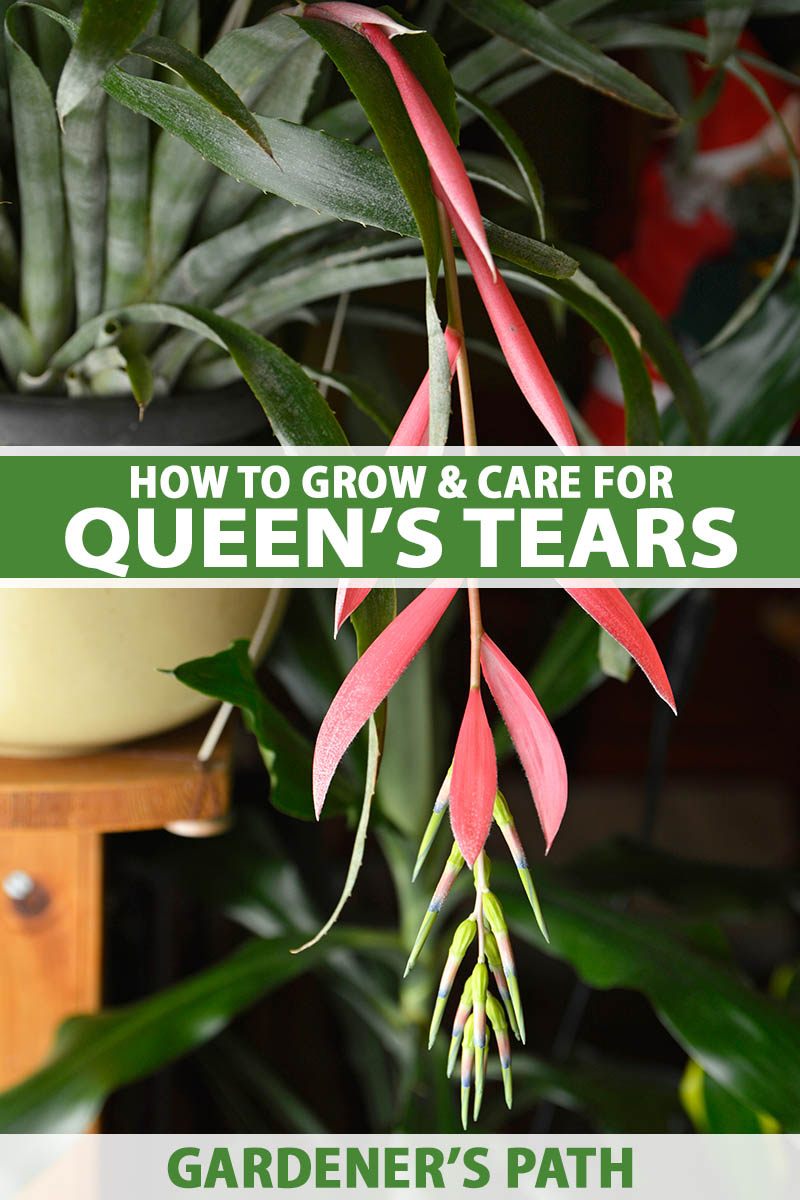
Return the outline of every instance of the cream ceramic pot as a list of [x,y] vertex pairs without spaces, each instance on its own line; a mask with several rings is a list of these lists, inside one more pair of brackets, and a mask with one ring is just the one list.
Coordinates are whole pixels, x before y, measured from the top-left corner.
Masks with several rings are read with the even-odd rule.
[[76,754],[161,732],[196,718],[216,703],[157,670],[222,650],[235,638],[253,636],[271,593],[269,589],[198,588],[194,589],[0,589],[0,754],[34,756]]

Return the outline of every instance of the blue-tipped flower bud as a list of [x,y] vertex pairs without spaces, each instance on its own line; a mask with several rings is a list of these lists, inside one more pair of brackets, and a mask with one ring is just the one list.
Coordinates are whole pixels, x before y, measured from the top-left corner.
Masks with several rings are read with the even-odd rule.
[[494,996],[490,994],[487,996],[486,1009],[487,1015],[495,1034],[502,1073],[506,1103],[509,1110],[512,1105],[512,1080],[510,1043],[506,1018],[504,1008]]
[[452,766],[448,771],[437,796],[431,816],[422,838],[412,876],[412,882],[415,881],[426,859],[442,821],[444,813],[448,805],[452,771]]
[[498,898],[488,889],[483,896],[483,910],[491,930],[495,937],[519,1030],[521,1041],[525,1042],[525,1028],[513,954],[506,922]]
[[432,897],[420,927],[407,963],[404,974],[406,976],[414,965],[420,952],[450,890],[454,881],[464,865],[464,858],[456,844],[454,843],[441,877]]
[[474,917],[469,917],[457,927],[449,949],[447,961],[441,978],[431,1023],[429,1037],[429,1049],[433,1043],[439,1028],[446,1004],[455,978],[464,956],[476,934],[477,924]]
[[546,942],[550,940],[525,853],[511,814],[504,796],[498,791],[495,798],[494,811],[494,819],[501,831],[508,847],[539,928]]

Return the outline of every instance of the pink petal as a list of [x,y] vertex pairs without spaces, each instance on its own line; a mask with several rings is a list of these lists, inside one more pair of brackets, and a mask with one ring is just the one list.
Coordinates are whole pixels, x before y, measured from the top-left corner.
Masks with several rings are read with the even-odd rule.
[[455,748],[450,793],[450,816],[453,833],[459,848],[469,866],[473,866],[484,845],[491,827],[494,802],[497,789],[497,770],[494,744],[479,688],[471,688]]
[[319,817],[331,780],[342,757],[355,736],[383,700],[430,635],[458,589],[430,587],[419,594],[372,643],[350,671],[340,687],[321,725],[316,742],[312,772],[315,813]]
[[567,801],[567,772],[561,748],[553,730],[529,683],[485,633],[481,642],[481,662],[483,673],[510,734],[526,774],[545,838],[546,848],[550,848],[562,821]]
[[503,278],[489,272],[479,249],[440,179],[434,179],[436,189],[445,205],[468,262],[500,345],[513,375],[530,406],[558,446],[577,446],[577,439],[560,394],[545,362]]
[[[390,443],[391,446],[419,446],[427,444],[429,419],[429,372],[427,372],[398,427]],[[444,334],[450,367],[451,381],[453,375],[461,346],[461,339],[459,334],[448,325]]]
[[660,697],[677,713],[674,697],[664,666],[653,642],[641,621],[623,594],[615,587],[575,588],[562,582],[562,586],[591,617],[628,651],[644,672]]
[[431,166],[453,206],[457,209],[464,224],[469,230],[490,277],[496,277],[496,271],[488,244],[475,194],[455,144],[436,108],[404,58],[393,45],[384,30],[369,22],[361,31],[388,66],[412,124]]
[[368,595],[374,585],[374,580],[366,585],[352,587],[348,585],[346,581],[341,581],[337,589],[335,611],[334,638],[338,635],[342,625]]
[[420,33],[425,31],[411,29],[399,23],[380,10],[356,3],[340,2],[335,2],[314,4],[300,9],[297,14],[307,18],[312,17],[327,19],[363,33],[365,23],[379,27],[387,32],[389,37]]

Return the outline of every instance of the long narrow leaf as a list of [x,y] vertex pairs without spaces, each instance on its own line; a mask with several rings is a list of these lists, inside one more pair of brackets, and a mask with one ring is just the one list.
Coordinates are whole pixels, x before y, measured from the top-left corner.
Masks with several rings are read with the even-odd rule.
[[328,405],[300,366],[281,350],[256,333],[210,310],[198,307],[161,304],[141,304],[127,307],[87,322],[55,355],[51,364],[54,370],[66,370],[91,350],[110,317],[115,317],[123,326],[128,323],[149,325],[172,324],[213,341],[227,350],[264,410],[276,436],[282,444],[301,445],[345,445],[346,438]]
[[539,175],[534,163],[522,140],[502,115],[478,96],[459,89],[458,95],[459,101],[481,117],[506,148],[517,167],[524,183],[536,218],[538,233],[542,239],[546,236],[543,189]]
[[604,292],[636,327],[641,335],[643,348],[649,354],[664,380],[671,388],[675,403],[686,421],[693,443],[702,445],[708,441],[708,421],[702,394],[696,380],[671,332],[647,299],[613,264],[596,253],[577,247],[569,247],[581,263],[582,270],[600,286]]
[[19,388],[19,377],[22,372],[33,374],[36,370],[38,359],[38,352],[30,330],[17,313],[0,303],[0,357],[6,377],[13,390]]
[[73,109],[64,121],[62,135],[63,173],[74,273],[76,312],[78,324],[96,315],[103,306],[103,294],[105,259],[105,233],[107,179],[105,133],[107,96],[101,87],[96,87]]
[[510,891],[502,896],[506,915],[518,936],[569,962],[592,988],[632,988],[644,994],[671,1035],[719,1083],[756,1111],[767,1112],[792,1131],[800,1126],[800,1021],[789,1009],[762,996],[725,963],[707,955],[657,921],[636,917],[540,877],[540,895],[548,916],[551,943],[547,947],[533,927],[526,902]]
[[[250,106],[252,112],[295,123],[302,124],[316,85],[324,52],[310,39],[306,39],[287,51],[270,76],[264,88]],[[215,178],[198,219],[196,233],[197,238],[207,238],[227,228],[247,212],[255,199],[251,189],[230,176],[222,175]]]
[[205,99],[224,116],[228,118],[253,139],[264,152],[272,156],[269,143],[258,123],[236,93],[210,64],[199,58],[171,39],[156,35],[138,42],[133,48],[133,53],[165,66],[176,74],[199,95]]
[[62,121],[90,92],[101,80],[111,66],[122,58],[143,30],[156,9],[158,0],[128,0],[123,4],[110,5],[102,0],[84,0],[77,38],[60,78],[57,95],[58,114]]
[[0,1097],[0,1130],[4,1133],[80,1133],[91,1123],[108,1095],[118,1087],[148,1075],[210,1039],[227,1025],[231,1018],[270,991],[314,966],[325,950],[301,958],[290,954],[293,938],[285,937],[268,941],[252,940],[217,965],[160,993],[132,1005],[93,1016],[74,1017],[61,1028],[56,1050],[43,1068]]
[[[3,201],[3,190],[2,179],[0,175],[0,286],[10,295],[16,294],[19,282],[19,249],[16,235],[8,214],[8,207]],[[4,56],[0,50],[0,57]]]
[[[108,309],[135,302],[145,295],[149,277],[148,264],[150,168],[150,145],[151,127],[147,119],[110,98],[107,113],[106,139],[108,171],[108,196],[106,226],[106,255],[103,308]],[[121,63],[127,73],[148,78],[152,75],[152,64],[142,58],[130,56]]]
[[323,225],[325,220],[312,210],[293,206],[276,197],[262,198],[256,210],[246,219],[188,250],[177,263],[158,289],[160,299],[175,303],[214,304],[260,252],[293,235]]
[[[198,153],[193,155],[186,147],[176,143],[168,134],[181,132],[170,123],[153,118],[168,131],[158,139],[153,158],[153,178],[151,202],[151,270],[157,280],[180,251],[215,179],[211,163],[219,164],[215,151],[229,141],[246,144],[257,171],[259,157],[280,177],[281,169],[251,136],[195,93],[175,88],[183,94],[173,102],[191,116],[192,136],[186,139]],[[279,13],[251,28],[231,31],[213,46],[204,61],[238,97],[247,110],[256,100],[270,77],[303,36],[292,20]],[[285,160],[263,122],[256,122],[276,158]],[[235,170],[229,172],[236,178],[253,180],[248,172]],[[176,124],[181,125],[181,111],[175,110]],[[170,87],[154,80],[153,87]],[[270,190],[266,184],[259,184],[263,190]]]
[[577,38],[545,14],[521,0],[450,0],[453,7],[480,26],[515,43],[555,70],[564,73],[585,85],[606,93],[628,104],[662,118],[672,118],[676,115],[670,104],[651,87],[588,43]]
[[[330,916],[314,937],[301,946],[297,952],[305,951],[325,937],[337,921],[354,888],[362,865],[372,805],[377,785],[386,727],[386,706],[384,703],[369,720],[368,748],[362,805],[351,857],[341,895]],[[376,589],[373,593],[372,601],[362,609],[360,617],[355,623],[359,656],[363,655],[368,648],[393,619],[396,612],[396,597],[393,589]]]
[[708,38],[707,61],[710,66],[718,66],[735,50],[742,32],[749,19],[754,7],[752,3],[744,3],[740,0],[705,0],[706,20]]
[[22,231],[21,260],[21,312],[37,344],[40,367],[66,334],[72,311],[71,276],[61,169],[61,158],[57,120],[51,93],[41,74],[19,40],[19,5],[14,5],[7,11],[5,25],[5,54],[9,77]]
[[220,338],[262,406],[279,441],[285,445],[347,445],[347,440],[326,401],[299,365],[278,347],[243,326],[205,309],[188,307],[187,311],[198,318]]

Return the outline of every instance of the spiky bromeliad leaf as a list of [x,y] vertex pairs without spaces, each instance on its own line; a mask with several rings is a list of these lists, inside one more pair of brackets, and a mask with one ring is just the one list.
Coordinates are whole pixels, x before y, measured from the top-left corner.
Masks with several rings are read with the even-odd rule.
[[459,90],[458,95],[459,101],[484,121],[505,147],[520,173],[535,215],[539,236],[544,239],[546,232],[543,189],[540,178],[534,163],[522,140],[501,113],[476,95]]
[[[157,280],[182,248],[218,178],[211,164],[218,165],[212,143],[235,134],[249,144],[255,154],[271,164],[277,177],[282,172],[253,137],[197,94],[180,90],[200,102],[191,118],[198,140],[186,139],[199,154],[195,154],[168,135],[181,132],[167,124],[165,133],[157,139],[153,156],[153,178],[150,211],[151,237],[151,271]],[[218,76],[248,110],[258,103],[271,79],[283,78],[283,101],[268,108],[273,117],[299,118],[305,106],[305,90],[312,85],[315,71],[297,80],[281,75],[285,67],[294,61],[298,48],[305,49],[307,40],[289,18],[278,12],[254,26],[229,32],[212,46],[202,63]],[[276,156],[283,160],[263,123],[253,118],[253,129],[256,125]],[[214,132],[202,129],[202,114],[213,113],[218,117]],[[254,182],[246,171],[229,170],[235,180]],[[242,211],[238,200],[236,210],[226,205],[225,224]],[[245,207],[251,202],[245,186]],[[299,104],[294,98],[295,87],[300,94]],[[226,190],[226,201],[231,200],[230,188]],[[199,236],[207,236],[209,229],[202,229]],[[287,107],[285,95],[294,97]],[[263,184],[261,190],[273,190]],[[204,135],[210,145],[203,145]]]
[[[283,170],[257,147],[251,138],[195,93],[160,81],[135,77],[114,67],[102,81],[107,92],[126,107],[150,118],[167,132],[175,135],[227,174],[291,202],[331,216],[409,236],[418,236],[417,225],[389,164],[377,153],[315,130],[275,118],[257,118]],[[527,268],[550,276],[569,277],[577,265],[566,254],[526,238]],[[495,226],[488,229],[487,235],[492,251],[504,257],[506,232]],[[59,14],[24,0],[19,2],[46,13],[74,35],[75,25]],[[154,225],[159,225],[158,214],[153,210]],[[287,22],[296,31],[294,22]]]
[[[267,80],[266,85],[250,106],[252,112],[265,114],[298,124],[302,124],[317,81],[323,59],[322,50],[310,39],[301,39],[296,43],[291,44]],[[227,175],[218,175],[213,182],[198,218],[196,229],[197,238],[206,238],[227,228],[246,213],[256,198],[248,186]],[[262,28],[258,26],[234,31],[230,36],[241,41],[250,36],[251,30]]]
[[[149,206],[151,163],[151,127],[148,119],[111,100],[107,106],[106,127],[106,154],[108,182],[103,310],[137,302],[147,291],[149,265]],[[130,55],[122,60],[121,67],[129,74],[152,77],[154,63],[141,57]]]
[[123,5],[112,0],[84,0],[80,24],[74,45],[60,77],[57,94],[57,109],[61,122],[79,104],[102,79],[110,67],[124,55],[142,32],[157,6],[157,0],[127,0]]
[[172,40],[158,35],[139,41],[133,48],[133,53],[142,56],[166,67],[182,78],[184,82],[240,128],[259,145],[264,152],[272,156],[268,140],[255,118],[236,93],[213,67]]

